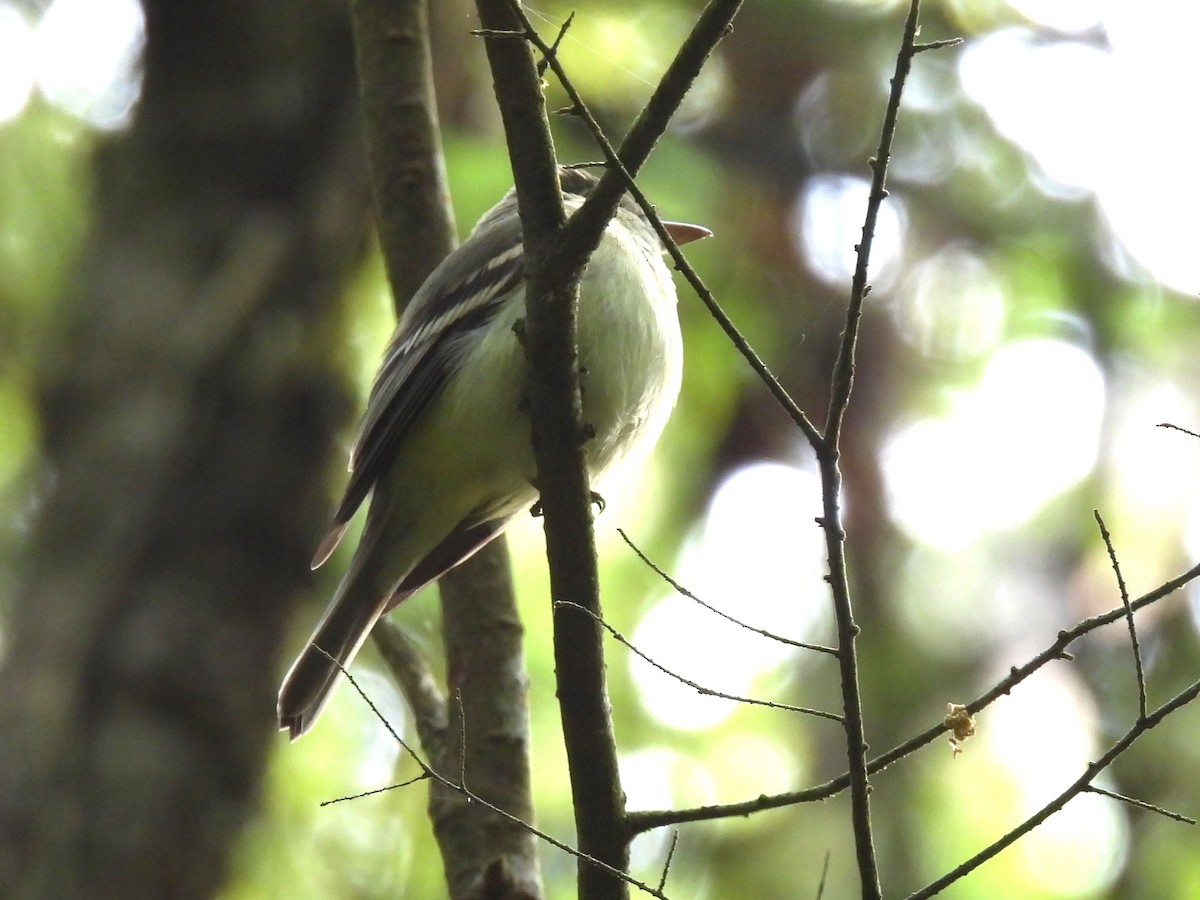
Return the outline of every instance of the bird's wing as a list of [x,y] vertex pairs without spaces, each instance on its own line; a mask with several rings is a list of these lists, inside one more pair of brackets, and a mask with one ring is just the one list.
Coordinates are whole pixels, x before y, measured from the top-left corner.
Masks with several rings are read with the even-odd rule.
[[472,556],[502,533],[509,522],[505,520],[489,520],[472,524],[470,519],[462,523],[421,560],[397,587],[386,603],[385,612],[390,610],[417,591],[436,580]]
[[484,235],[478,229],[429,276],[400,320],[370,392],[367,409],[352,448],[349,465],[351,476],[330,528],[313,559],[313,568],[322,564],[335,549],[349,521],[393,461],[401,441],[428,408],[456,366],[469,341],[463,338],[486,324],[501,306],[507,294],[520,285],[525,273],[520,225],[515,208]]

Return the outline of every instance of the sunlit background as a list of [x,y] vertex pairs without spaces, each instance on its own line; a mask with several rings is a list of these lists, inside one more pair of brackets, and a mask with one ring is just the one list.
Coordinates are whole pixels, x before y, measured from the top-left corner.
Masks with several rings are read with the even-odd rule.
[[[1159,425],[1199,426],[1200,182],[1187,171],[1200,131],[1193,95],[1200,78],[1200,5],[1169,0],[947,0],[924,4],[924,38],[964,37],[963,45],[918,57],[905,95],[887,202],[876,234],[869,305],[845,459],[847,517],[872,751],[880,751],[939,720],[947,702],[970,700],[1077,621],[1120,603],[1091,509],[1102,510],[1134,594],[1177,574],[1200,553],[1200,441]],[[821,420],[865,205],[868,171],[899,37],[903,3],[827,0],[823,3],[749,4],[645,175],[660,210],[709,225],[717,235],[688,253],[738,323],[814,420]],[[840,711],[835,668],[827,657],[743,630],[680,595],[640,564],[615,531],[620,527],[703,601],[758,628],[806,642],[834,641],[819,528],[820,488],[811,454],[694,300],[681,294],[689,358],[684,398],[653,465],[613,491],[598,530],[612,623],[659,666],[720,692]],[[5,1],[0,3],[0,486],[5,543],[17,546],[32,514],[26,477],[39,452],[29,363],[86,220],[87,153],[136,116],[144,25],[136,0]],[[942,743],[878,776],[873,801],[886,895],[912,891],[995,839],[1064,788],[1132,722],[1137,707],[1126,633],[1116,628],[1087,641],[1075,663],[1055,663],[986,712],[958,758]],[[382,785],[414,773],[354,695],[342,689],[315,734],[276,753],[263,816],[248,836],[228,897],[439,896],[421,789],[320,810],[317,801]],[[609,669],[626,788],[632,809],[729,801],[811,785],[843,771],[835,723],[702,695],[613,643]],[[1096,796],[1085,796],[944,896],[966,898],[1186,897],[1200,895],[1200,862],[1191,828]],[[814,896],[827,850],[831,859],[827,898],[857,895],[846,805],[843,801],[682,828],[667,891],[685,898]],[[646,98],[695,14],[695,4],[613,2],[581,8],[562,48],[563,62],[609,126],[619,129]],[[450,176],[464,229],[509,183],[472,14],[450,2],[435,11]],[[540,825],[569,840],[572,828],[557,723],[538,523],[517,528],[518,565],[529,636]],[[1103,786],[1197,815],[1195,713],[1188,709],[1104,778]],[[1153,701],[1197,672],[1196,595],[1169,599],[1142,618]],[[390,324],[377,260],[353,298],[362,320],[359,377],[366,384]],[[635,874],[655,882],[671,840],[656,832],[635,845]],[[364,657],[364,682],[399,727],[407,716],[400,696]],[[397,616],[432,649],[435,603],[414,599]],[[569,896],[573,862],[549,848],[543,858],[552,897]],[[595,157],[573,122],[556,125],[564,158]],[[529,10],[553,32],[573,7],[545,0]]]

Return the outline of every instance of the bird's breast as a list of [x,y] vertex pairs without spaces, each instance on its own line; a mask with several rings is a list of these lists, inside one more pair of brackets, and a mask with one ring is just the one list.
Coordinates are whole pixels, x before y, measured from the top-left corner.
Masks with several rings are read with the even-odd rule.
[[586,449],[590,468],[596,477],[627,456],[640,456],[656,443],[678,396],[682,369],[682,344],[677,317],[675,289],[669,271],[656,247],[651,251],[629,235],[628,230],[610,225],[581,282],[578,323],[583,418],[594,434]]

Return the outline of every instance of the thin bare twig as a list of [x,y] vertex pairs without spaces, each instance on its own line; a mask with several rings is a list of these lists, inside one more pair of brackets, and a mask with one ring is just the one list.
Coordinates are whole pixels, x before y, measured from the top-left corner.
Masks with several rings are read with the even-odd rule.
[[1147,693],[1144,669],[1138,634],[1127,588],[1109,531],[1098,509],[1094,509],[1093,513],[1115,574],[1125,614],[1131,642],[1139,700],[1139,718],[1145,718],[1147,711]]
[[704,695],[737,702],[804,714],[839,722],[843,719],[836,714],[810,708],[734,695],[714,690],[699,684],[667,668],[639,649],[614,627],[581,605],[566,601],[555,601],[555,606],[575,609],[590,616],[615,639],[632,652],[659,671]]
[[[805,789],[773,795],[761,795],[751,800],[728,804],[716,804],[680,810],[651,810],[630,812],[627,825],[631,833],[636,834],[660,827],[688,822],[746,816],[756,812],[828,799],[845,790],[850,785],[849,774],[843,774],[828,781]],[[978,697],[965,704],[966,711],[974,715],[1011,691],[1049,662],[1072,658],[1065,650],[1073,642],[1099,628],[1122,619],[1125,614],[1124,607],[1117,607],[1105,613],[1083,620],[1071,629],[1059,632],[1052,644],[1021,666],[1013,666],[1009,675]],[[874,775],[936,740],[949,730],[940,717],[937,724],[867,762],[867,773]],[[1199,564],[1132,601],[1131,607],[1137,610],[1160,600],[1200,577]]]
[[876,153],[870,161],[872,180],[860,241],[856,248],[857,258],[842,338],[832,372],[829,406],[823,432],[818,439],[808,436],[817,457],[822,486],[823,513],[819,522],[824,532],[829,569],[827,580],[832,590],[838,637],[838,654],[845,719],[844,724],[856,852],[864,900],[879,900],[882,894],[873,840],[870,812],[870,790],[856,648],[858,627],[854,619],[845,559],[845,535],[841,515],[840,435],[852,388],[862,308],[870,287],[867,281],[871,250],[879,211],[887,195],[886,176],[904,86],[916,49],[920,0],[911,0]]
[[964,42],[962,38],[955,38],[945,39],[929,42],[914,45],[913,49],[914,55],[927,51],[941,49],[954,46],[958,46]]
[[679,834],[677,829],[672,831],[670,844],[658,886],[659,890],[664,890],[670,868],[678,842]]
[[[543,59],[536,65],[539,76],[544,76],[546,69],[550,62],[551,56],[556,57],[559,48],[573,22],[575,15],[573,10],[562,23],[553,43],[543,55]],[[518,14],[526,29],[525,33],[527,37],[532,33],[540,41],[540,37],[532,27],[529,21],[525,16],[523,9],[518,8]]]
[[603,165],[620,176],[625,188],[646,214],[677,269],[689,283],[733,345],[768,389],[779,405],[810,439],[818,436],[818,431],[742,334],[666,231],[653,206],[637,184],[623,160],[626,156],[625,145],[619,153],[613,146],[557,58],[557,43],[549,46],[538,34],[522,10],[517,13],[523,20],[529,40],[543,54],[543,60],[556,75],[572,102],[571,107],[564,111],[578,117],[589,131],[605,158]]
[[405,787],[430,778],[430,774],[422,773],[402,782],[389,785],[323,801],[319,803],[320,808],[345,802],[359,800],[389,792],[393,790]]
[[923,900],[936,895],[1023,837],[1064,807],[1066,803],[1088,789],[1092,780],[1135,743],[1137,739],[1156,726],[1168,716],[1200,696],[1200,681],[1197,681],[1145,717],[1140,719],[1096,761],[1089,764],[1081,776],[1052,800],[1018,826],[947,874],[909,896],[906,900]]
[[1092,793],[1107,797],[1138,808],[1158,814],[1170,819],[1186,824],[1193,825],[1198,824],[1196,819],[1132,797],[1114,792],[1092,785],[1085,786],[1085,792]]
[[744,622],[703,600],[677,581],[673,577],[654,562],[632,541],[623,529],[617,527],[617,532],[638,557],[646,565],[668,584],[678,593],[729,622],[739,627],[773,641],[786,645],[836,656],[837,652],[834,648],[794,640]]
[[468,31],[470,35],[478,37],[520,40],[525,40],[526,36],[522,30],[504,29],[481,28]]
[[398,626],[385,617],[380,619],[372,631],[372,638],[389,670],[412,710],[418,736],[426,752],[433,758],[438,758],[445,748],[448,713],[445,699],[423,654],[409,636]]
[[323,802],[322,806],[368,796],[407,786],[422,780],[431,779],[445,787],[460,794],[471,802],[524,829],[534,836],[590,865],[606,871],[612,876],[660,900],[669,900],[661,889],[652,887],[625,873],[566,844],[475,794],[463,785],[444,776],[429,764],[401,737],[349,671],[327,652],[327,657],[338,666],[341,673],[392,737],[421,770],[420,775],[406,781],[381,788]]
[[1200,438],[1200,433],[1198,433],[1174,424],[1165,422],[1157,424],[1157,427],[1181,432],[1188,435],[1196,438]]

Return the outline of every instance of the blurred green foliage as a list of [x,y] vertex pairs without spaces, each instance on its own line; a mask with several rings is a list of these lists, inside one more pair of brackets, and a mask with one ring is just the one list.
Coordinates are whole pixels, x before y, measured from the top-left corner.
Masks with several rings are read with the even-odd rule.
[[[1052,640],[1058,630],[1119,602],[1090,510],[1102,505],[1135,594],[1179,572],[1199,547],[1194,439],[1152,429],[1165,418],[1196,426],[1197,298],[1174,293],[1145,272],[1111,264],[1113,238],[1086,191],[1048,191],[1035,158],[1003,136],[957,83],[954,49],[917,59],[915,108],[903,112],[892,189],[907,226],[898,277],[871,298],[847,442],[847,520],[858,607],[868,735],[876,752],[940,720],[946,701],[967,701]],[[688,252],[729,313],[815,421],[821,421],[847,284],[825,285],[806,267],[792,219],[797,196],[824,170],[865,174],[899,31],[898,12],[862,3],[751,4],[644,173],[643,186],[665,215],[709,224],[716,236]],[[1137,710],[1126,634],[1114,628],[1083,643],[1075,663],[1056,663],[987,713],[957,759],[942,741],[876,776],[872,804],[886,895],[914,890],[1004,833],[1065,785],[1131,722]],[[1027,521],[953,551],[926,545],[891,518],[883,453],[901,425],[946,413],[974,391],[996,349],[1024,337],[1048,337],[1086,348],[1106,380],[1106,410],[1094,473],[1062,490]],[[412,778],[418,771],[345,685],[315,733],[274,753],[260,818],[245,837],[225,898],[442,897],[440,865],[425,816],[422,784],[322,808],[318,803]],[[87,163],[95,137],[40,101],[0,128],[0,554],[9,559],[26,525],[37,467],[36,368],[56,329],[50,299],[63,292],[87,217]],[[628,636],[669,589],[614,536],[619,525],[669,571],[686,541],[699,542],[708,501],[727,473],[764,458],[807,465],[808,452],[698,302],[680,290],[688,362],[683,397],[653,463],[598,523],[610,623]],[[642,705],[628,650],[612,644],[608,671],[618,743],[638,789],[630,806],[730,802],[821,782],[844,771],[840,730],[829,722],[746,706],[712,726],[688,731],[656,720]],[[1191,827],[1097,797],[1085,797],[1091,827],[1080,840],[1048,826],[943,894],[953,898],[1134,898],[1200,896],[1200,870]],[[681,828],[666,891],[687,898],[814,896],[827,858],[826,898],[858,896],[846,798]],[[603,123],[617,136],[648,95],[699,5],[608,2],[580,10],[564,45],[564,62]],[[448,168],[461,233],[511,184],[480,47],[462,38],[473,22],[465,3],[440,4],[434,15]],[[554,697],[547,594],[537,522],[515,530],[516,565],[528,645],[538,827],[570,841],[573,825]],[[1193,816],[1200,812],[1190,708],[1140,743],[1109,775],[1105,786]],[[1194,612],[1177,596],[1140,617],[1153,702],[1160,702],[1200,672]],[[380,262],[373,257],[352,284],[346,370],[365,390],[393,322]],[[963,250],[1004,306],[994,335],[980,342],[978,311],[946,285],[923,307],[906,277],[948,247]],[[755,680],[753,695],[840,711],[835,668],[825,657],[797,653]],[[975,39],[1023,19],[1000,1],[929,4],[923,35]],[[410,601],[394,615],[438,661],[436,605],[428,594]],[[823,145],[803,150],[802,94],[827,84]],[[655,833],[634,845],[635,876],[656,884],[669,840]],[[548,847],[542,860],[550,898],[572,896],[574,861]],[[596,159],[582,126],[563,116],[554,122],[561,159]],[[404,705],[379,676],[362,680],[407,737]],[[779,604],[825,597],[815,580],[780,585]],[[685,674],[701,682],[722,667],[722,645],[700,649],[707,666]],[[551,33],[571,7],[549,2],[534,11]],[[335,565],[322,569],[313,610],[332,587]],[[826,616],[815,633],[794,637],[831,642]],[[1036,444],[1018,416],[1004,426]],[[550,108],[566,103],[558,86],[548,85]],[[984,468],[975,479],[1025,477]],[[375,672],[369,651],[358,670]]]

